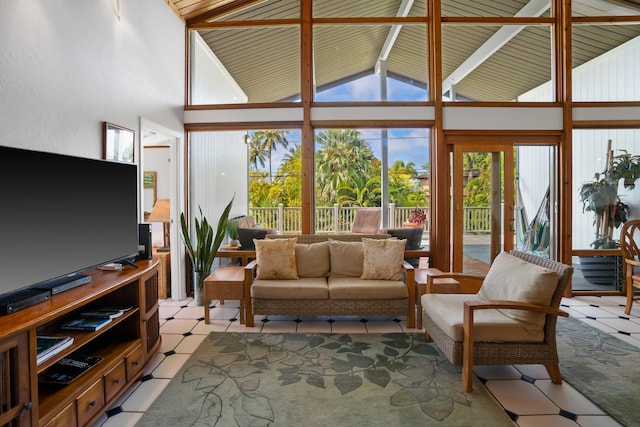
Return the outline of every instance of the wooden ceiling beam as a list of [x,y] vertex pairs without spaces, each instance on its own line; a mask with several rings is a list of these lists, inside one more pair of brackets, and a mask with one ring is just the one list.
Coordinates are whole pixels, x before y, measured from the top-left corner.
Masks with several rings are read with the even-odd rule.
[[186,23],[188,27],[194,24],[202,23],[240,8],[242,8],[259,2],[263,0],[223,0],[217,4],[214,8],[203,13],[186,19]]

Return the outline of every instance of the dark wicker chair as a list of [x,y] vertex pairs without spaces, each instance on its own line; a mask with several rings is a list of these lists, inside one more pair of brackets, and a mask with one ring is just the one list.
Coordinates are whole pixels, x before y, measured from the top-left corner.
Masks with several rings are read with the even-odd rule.
[[[432,295],[424,295],[421,300],[423,309],[423,322],[426,338],[432,340],[453,365],[462,365],[462,386],[465,391],[472,392],[473,365],[541,364],[545,366],[552,381],[557,384],[562,382],[559,368],[556,341],[556,331],[557,315],[569,316],[559,308],[563,294],[573,272],[573,267],[554,261],[542,258],[535,255],[513,250],[510,254],[536,265],[555,271],[558,275],[558,281],[549,306],[512,301],[475,300],[464,302],[460,309],[464,311],[464,338],[460,341],[456,341],[434,323],[428,312]],[[546,313],[544,332],[544,340],[540,342],[525,342],[521,341],[511,342],[494,342],[474,341],[473,336],[473,315],[477,309],[523,309]],[[479,276],[470,276],[460,273],[444,273],[434,276],[429,276],[427,280],[431,281],[435,278],[454,278],[462,282],[477,280]]]

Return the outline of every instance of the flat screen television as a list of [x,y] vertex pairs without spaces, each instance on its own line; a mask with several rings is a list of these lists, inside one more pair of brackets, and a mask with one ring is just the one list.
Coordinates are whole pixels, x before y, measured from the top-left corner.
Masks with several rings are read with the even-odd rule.
[[137,165],[107,161],[0,146],[0,296],[25,288],[33,288],[80,275],[84,271],[107,263],[133,259],[138,254]]

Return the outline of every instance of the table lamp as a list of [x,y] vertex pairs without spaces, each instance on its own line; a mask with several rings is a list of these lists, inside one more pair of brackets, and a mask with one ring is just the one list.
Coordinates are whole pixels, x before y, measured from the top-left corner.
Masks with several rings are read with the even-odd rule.
[[164,240],[162,248],[157,248],[158,252],[166,252],[170,251],[170,199],[161,199],[157,200],[147,220],[149,222],[163,222],[163,230]]

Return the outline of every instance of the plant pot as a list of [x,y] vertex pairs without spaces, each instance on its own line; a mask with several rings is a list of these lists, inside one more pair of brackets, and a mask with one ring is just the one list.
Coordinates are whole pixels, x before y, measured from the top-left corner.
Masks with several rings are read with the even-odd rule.
[[200,306],[204,306],[204,280],[206,276],[206,273],[194,272],[194,301],[195,305]]
[[403,222],[403,226],[406,228],[422,228],[424,227],[424,223],[407,222]]
[[235,247],[240,245],[240,241],[237,239],[232,239],[229,241],[229,245]]
[[623,282],[622,259],[620,256],[580,256],[580,271],[585,280],[595,285],[615,286],[615,289],[620,290]]

